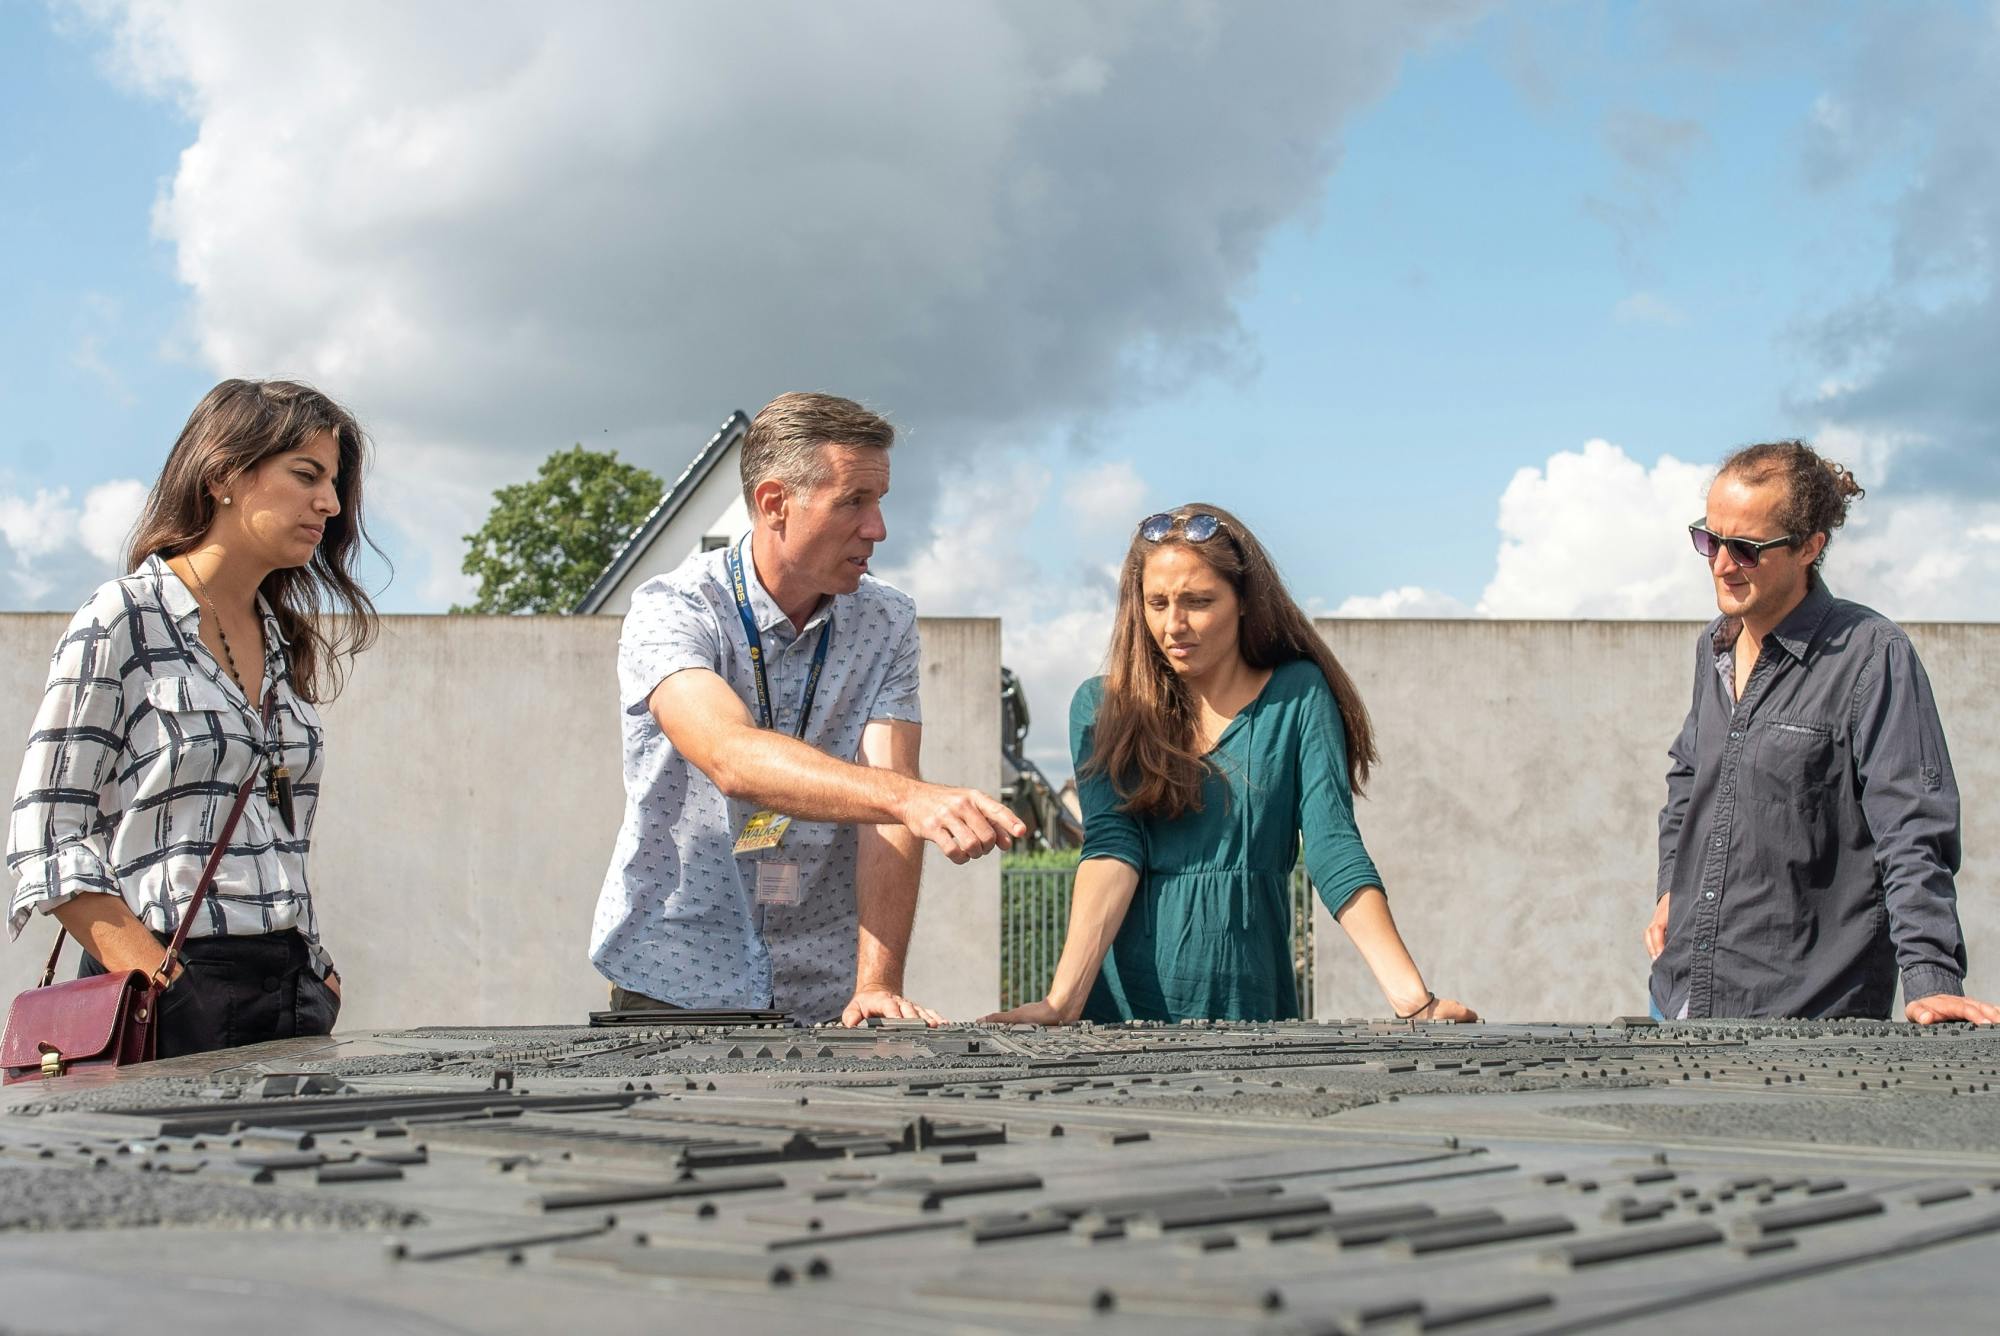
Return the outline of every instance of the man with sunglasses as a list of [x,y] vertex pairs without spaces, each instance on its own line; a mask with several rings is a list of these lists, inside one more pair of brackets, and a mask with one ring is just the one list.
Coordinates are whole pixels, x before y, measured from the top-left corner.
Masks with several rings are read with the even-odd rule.
[[2000,1008],[1962,996],[1967,957],[1956,908],[1954,877],[1960,862],[1959,800],[1942,728],[1926,673],[1901,628],[1868,608],[1832,597],[1818,571],[1828,540],[1862,490],[1845,470],[1798,441],[1746,447],[1726,460],[1690,533],[1695,551],[1708,561],[1720,614],[1698,640],[1692,706],[1670,752],[1655,914],[1646,931],[1654,1014],[1669,1018],[1888,1017],[1900,981],[1910,1022],[2000,1022]]

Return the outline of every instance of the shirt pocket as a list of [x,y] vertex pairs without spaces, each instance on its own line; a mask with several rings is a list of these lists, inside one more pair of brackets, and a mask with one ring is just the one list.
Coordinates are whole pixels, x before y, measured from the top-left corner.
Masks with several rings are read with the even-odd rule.
[[135,768],[148,771],[165,769],[167,784],[147,783],[141,787],[152,789],[211,780],[218,774],[225,751],[242,751],[244,727],[241,709],[218,684],[197,675],[155,675],[146,685],[146,697],[151,710],[142,727],[136,727],[132,738]]
[[291,692],[280,694],[276,712],[274,744],[281,741],[283,763],[290,769],[292,781],[296,785],[316,776],[323,750],[323,728],[320,715],[311,703]]
[[213,712],[240,713],[239,708],[223,689],[211,680],[200,675],[157,675],[148,682],[146,692],[149,703],[156,709],[174,715],[185,715]]
[[1819,809],[1828,803],[1837,789],[1842,763],[1842,754],[1834,727],[1816,721],[1796,719],[1774,719],[1765,724],[1756,754],[1756,792],[1763,800],[1806,809]]

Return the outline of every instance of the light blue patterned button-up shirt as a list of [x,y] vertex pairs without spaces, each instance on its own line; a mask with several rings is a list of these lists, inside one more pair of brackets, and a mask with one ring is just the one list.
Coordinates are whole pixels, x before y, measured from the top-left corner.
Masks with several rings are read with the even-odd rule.
[[[779,1008],[806,1024],[837,1019],[855,986],[857,915],[855,888],[857,827],[794,821],[780,848],[738,858],[732,852],[736,834],[755,807],[729,798],[670,743],[647,707],[650,694],[666,677],[690,668],[713,670],[737,692],[754,720],[759,712],[744,630],[729,587],[725,548],[692,556],[674,571],[639,587],[622,626],[618,658],[626,810],[594,916],[590,958],[602,974],[621,987],[674,1005],[707,1008]],[[857,759],[863,728],[873,719],[919,722],[919,632],[911,598],[868,576],[854,593],[832,598],[797,635],[758,577],[743,544],[752,612],[762,636],[776,729],[795,734],[808,671],[822,625],[831,616],[833,634],[804,740],[835,758]],[[786,859],[801,864],[801,899],[796,905],[755,904],[754,885],[759,859]]]

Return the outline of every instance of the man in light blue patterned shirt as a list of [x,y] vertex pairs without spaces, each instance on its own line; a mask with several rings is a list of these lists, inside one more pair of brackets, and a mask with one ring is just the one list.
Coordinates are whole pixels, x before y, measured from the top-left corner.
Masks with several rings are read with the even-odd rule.
[[958,863],[1010,845],[1025,829],[1002,804],[977,791],[932,785],[920,780],[919,638],[913,601],[867,574],[874,546],[886,537],[880,503],[888,488],[892,426],[853,402],[824,394],[785,394],[758,412],[743,443],[740,469],[754,528],[733,547],[700,554],[636,590],[621,633],[618,657],[626,810],[594,918],[590,958],[612,984],[613,1007],[780,1008],[804,1023],[871,1018],[941,1019],[903,996],[903,969],[926,839]]

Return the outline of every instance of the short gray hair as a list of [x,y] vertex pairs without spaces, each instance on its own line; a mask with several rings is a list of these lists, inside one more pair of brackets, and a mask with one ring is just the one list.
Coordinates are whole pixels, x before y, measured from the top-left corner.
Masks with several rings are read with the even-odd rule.
[[809,493],[828,480],[821,447],[829,443],[847,447],[888,449],[893,443],[896,429],[885,419],[849,399],[820,393],[792,392],[778,396],[757,413],[746,434],[739,459],[744,499],[755,515],[754,490],[763,482],[776,479],[798,493]]

